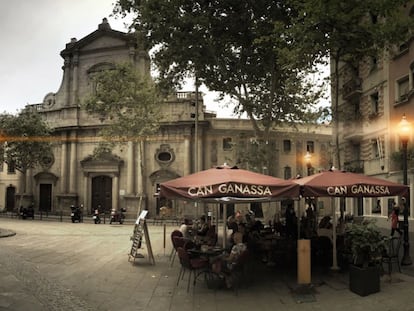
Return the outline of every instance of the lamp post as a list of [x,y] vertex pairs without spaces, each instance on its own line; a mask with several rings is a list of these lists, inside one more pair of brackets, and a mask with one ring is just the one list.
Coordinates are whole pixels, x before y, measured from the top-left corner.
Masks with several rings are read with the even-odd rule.
[[[407,120],[405,114],[404,114],[399,124],[399,134],[402,145],[403,159],[403,181],[404,185],[408,185],[408,180],[407,157],[407,148],[409,137],[411,130],[411,124]],[[404,249],[403,257],[400,265],[411,265],[412,261],[410,257],[409,248],[409,230],[408,215],[408,211],[410,207],[410,193],[405,199],[405,202],[403,212],[404,219],[403,223],[404,241],[403,245]]]
[[310,176],[312,172],[311,173],[312,167],[311,160],[312,156],[310,152],[308,150],[305,156],[304,156],[307,169],[307,176]]

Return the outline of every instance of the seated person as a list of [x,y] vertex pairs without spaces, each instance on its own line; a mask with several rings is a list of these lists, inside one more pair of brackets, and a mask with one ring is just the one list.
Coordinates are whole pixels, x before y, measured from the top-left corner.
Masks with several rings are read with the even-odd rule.
[[229,254],[221,255],[212,259],[212,271],[218,274],[224,278],[226,282],[227,287],[232,287],[231,280],[231,272],[238,259],[241,254],[247,250],[247,247],[245,243],[243,243],[243,234],[240,232],[235,232],[234,237],[233,235],[234,244]]
[[190,223],[189,219],[185,218],[184,218],[183,222],[180,227],[179,229],[183,235],[183,236],[185,239],[189,239],[191,238],[190,231]]
[[197,235],[202,237],[206,236],[207,233],[209,229],[209,227],[206,221],[206,217],[204,215],[200,217],[200,222],[199,227],[197,231]]
[[208,230],[204,238],[203,239],[205,243],[207,243],[208,246],[215,246],[217,242],[218,238],[218,236],[216,232],[216,227],[215,225],[211,225]]

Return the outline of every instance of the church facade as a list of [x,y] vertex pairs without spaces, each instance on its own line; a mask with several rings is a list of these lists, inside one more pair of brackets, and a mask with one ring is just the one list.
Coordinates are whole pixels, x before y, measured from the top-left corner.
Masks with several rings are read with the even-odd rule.
[[[178,92],[171,95],[162,103],[163,119],[159,133],[142,141],[118,144],[111,151],[97,155],[95,151],[101,139],[98,133],[106,121],[96,115],[91,115],[82,109],[82,103],[95,87],[91,78],[95,72],[110,68],[117,62],[132,62],[140,71],[150,73],[150,57],[134,35],[113,30],[105,18],[96,31],[79,40],[73,38],[60,53],[63,59],[63,79],[58,91],[47,94],[42,103],[32,105],[54,130],[53,152],[45,157],[41,166],[28,171],[26,180],[19,180],[18,173],[10,180],[5,164],[0,175],[0,208],[11,210],[13,196],[18,204],[27,205],[34,201],[35,211],[69,213],[71,205],[82,205],[84,215],[90,215],[95,208],[108,212],[112,209],[126,208],[130,217],[134,217],[143,208],[148,209],[150,217],[158,216],[161,206],[173,207],[176,216],[199,213],[200,207],[188,202],[173,202],[164,200],[157,195],[159,183],[221,164],[237,165],[244,147],[257,144],[250,121],[245,119],[217,118],[216,113],[206,110],[201,92]],[[301,125],[294,128],[280,126],[272,130],[270,144],[273,162],[270,167],[253,168],[257,171],[281,178],[292,178],[298,174],[303,175],[319,169],[328,169],[332,162],[331,141],[331,127],[327,125]],[[309,162],[305,164],[305,154]],[[26,189],[24,194],[20,189]]]

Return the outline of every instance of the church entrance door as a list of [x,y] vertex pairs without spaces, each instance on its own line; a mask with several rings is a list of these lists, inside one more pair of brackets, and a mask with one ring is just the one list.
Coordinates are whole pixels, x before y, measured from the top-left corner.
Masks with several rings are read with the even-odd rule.
[[99,212],[111,213],[112,205],[112,178],[105,176],[97,176],[92,179],[92,200],[91,213],[93,213],[95,209],[99,208]]

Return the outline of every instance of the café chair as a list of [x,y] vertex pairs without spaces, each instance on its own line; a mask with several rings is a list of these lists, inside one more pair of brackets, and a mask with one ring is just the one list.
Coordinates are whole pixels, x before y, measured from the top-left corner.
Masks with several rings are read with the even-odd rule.
[[234,291],[236,295],[238,295],[238,291],[240,287],[244,284],[248,284],[252,281],[250,279],[249,281],[248,270],[247,272],[249,257],[250,259],[250,254],[249,250],[245,250],[244,252],[240,254],[232,268],[230,272],[230,276],[232,281],[232,288]]
[[179,285],[179,281],[184,278],[184,274],[188,269],[189,273],[187,287],[187,292],[189,291],[191,278],[193,274],[193,285],[195,288],[197,277],[202,273],[204,273],[206,278],[209,270],[209,263],[208,259],[202,258],[191,258],[186,250],[182,247],[177,247],[177,253],[180,261],[181,267],[178,277],[177,282],[177,286]]
[[183,246],[185,241],[184,240],[182,232],[178,230],[174,230],[171,234],[171,239],[172,245],[173,247],[170,256],[171,267],[173,265],[175,257],[177,252],[177,248]]
[[399,272],[401,273],[401,270],[399,257],[399,253],[402,240],[402,236],[398,237],[391,237],[387,242],[386,249],[383,255],[382,256],[382,264],[386,264],[388,267],[388,273],[391,277],[392,270],[392,266],[395,262],[397,264]]
[[196,243],[190,240],[187,240],[184,244],[184,249],[188,251],[189,249],[193,249],[196,248],[197,244],[196,246]]

